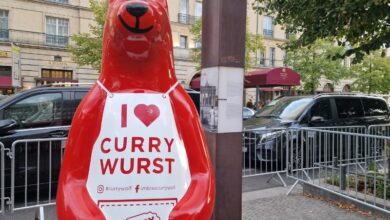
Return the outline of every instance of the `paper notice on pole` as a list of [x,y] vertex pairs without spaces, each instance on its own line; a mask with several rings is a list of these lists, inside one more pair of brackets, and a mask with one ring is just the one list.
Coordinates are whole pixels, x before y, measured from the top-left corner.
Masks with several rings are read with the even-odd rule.
[[218,123],[218,133],[238,132],[242,132],[242,123],[243,91],[243,68],[220,67],[219,76],[219,115],[220,115]]
[[200,110],[201,122],[203,126],[206,130],[213,131],[217,131],[218,125],[219,110],[218,101],[218,71],[214,68],[208,68],[202,70],[201,81],[201,98],[200,103],[201,101]]
[[201,79],[201,117],[202,123],[205,129],[215,131],[219,133],[236,132],[242,132],[242,115],[243,83],[243,68],[219,67],[213,67],[211,68],[203,69]]

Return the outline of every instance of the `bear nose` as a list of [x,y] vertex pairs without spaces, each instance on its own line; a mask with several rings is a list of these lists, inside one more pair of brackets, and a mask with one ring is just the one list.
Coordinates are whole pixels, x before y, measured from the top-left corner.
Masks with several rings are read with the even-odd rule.
[[148,9],[147,5],[138,3],[133,3],[135,4],[130,4],[126,6],[126,8],[127,12],[136,17],[140,17],[144,15],[147,11]]

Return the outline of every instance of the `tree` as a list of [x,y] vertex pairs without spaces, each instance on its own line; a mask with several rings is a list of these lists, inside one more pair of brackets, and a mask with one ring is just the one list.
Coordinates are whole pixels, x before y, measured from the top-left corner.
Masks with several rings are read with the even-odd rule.
[[369,55],[365,56],[361,63],[356,64],[352,65],[351,69],[353,74],[353,77],[357,79],[352,85],[355,90],[367,93],[381,93],[386,94],[390,93],[390,57],[383,56],[379,50]]
[[[245,66],[244,68],[245,72],[249,69],[255,66],[256,62],[255,58],[255,54],[259,51],[264,51],[263,39],[261,35],[252,35],[249,30],[248,25],[248,19],[247,19],[246,23],[247,29],[246,27],[245,56]],[[193,40],[196,42],[201,42],[202,21],[203,20],[199,19],[191,26],[190,31],[193,35]],[[196,64],[196,70],[199,71],[201,70],[201,48],[197,47],[196,47],[192,49],[192,57],[194,61]]]
[[72,53],[72,59],[80,65],[91,65],[95,69],[100,71],[101,67],[102,49],[102,42],[104,27],[108,5],[106,0],[103,1],[99,0],[90,0],[90,6],[93,13],[94,13],[95,23],[94,25],[90,25],[90,33],[85,33],[73,35],[72,34],[71,39],[75,44],[68,46],[68,50]]
[[[193,41],[197,43],[195,44],[199,44],[201,43],[202,27],[202,19],[197,19],[194,24],[190,27],[190,32],[193,36]],[[196,70],[198,73],[201,69],[201,48],[197,46],[193,48],[192,47],[191,55],[193,60],[196,64]]]
[[[309,46],[303,47],[288,51],[288,65],[293,67],[293,69],[300,73],[302,82],[304,86],[304,90],[313,94],[320,83],[321,76],[325,76],[327,79],[332,81],[336,83],[341,79],[347,76],[348,72],[346,67],[342,64],[342,60],[338,59],[331,59],[335,54],[344,52],[344,48],[339,46],[334,46],[334,42],[327,40],[318,40],[313,44]],[[292,38],[291,41],[295,41]]]
[[358,62],[363,58],[364,53],[368,54],[371,51],[390,46],[390,27],[389,29],[390,18],[389,14],[390,8],[390,0],[364,0],[342,1],[335,0],[319,1],[297,0],[255,0],[254,7],[256,11],[262,14],[270,14],[275,15],[275,24],[287,25],[287,31],[294,33],[299,33],[301,37],[296,41],[287,43],[286,48],[295,48],[303,46],[308,46],[313,43],[318,39],[332,38],[338,42],[340,46],[344,46],[348,43],[354,47],[337,56],[346,57],[355,54],[356,58],[355,61]]

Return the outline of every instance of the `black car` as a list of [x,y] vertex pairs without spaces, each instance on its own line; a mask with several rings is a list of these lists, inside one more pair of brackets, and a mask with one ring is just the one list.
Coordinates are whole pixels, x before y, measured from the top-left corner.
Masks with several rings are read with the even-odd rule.
[[389,108],[386,102],[383,98],[365,95],[353,94],[323,94],[314,96],[305,96],[283,97],[273,101],[256,113],[253,118],[244,121],[244,159],[250,161],[270,163],[277,162],[282,163],[285,159],[285,151],[284,147],[286,142],[284,134],[287,128],[313,127],[311,128],[358,126],[367,126],[377,124],[384,124],[390,122],[389,113]]
[[21,92],[0,101],[0,142],[3,143],[5,148],[10,149],[14,147],[14,155],[5,156],[5,190],[6,196],[10,196],[11,178],[11,157],[14,161],[14,170],[15,202],[26,202],[35,200],[39,197],[39,201],[48,200],[55,197],[56,188],[64,147],[65,141],[43,141],[39,144],[35,141],[30,143],[24,142],[18,143],[14,141],[29,139],[63,138],[67,137],[70,125],[75,111],[82,99],[89,90],[87,87],[65,87],[43,86]]

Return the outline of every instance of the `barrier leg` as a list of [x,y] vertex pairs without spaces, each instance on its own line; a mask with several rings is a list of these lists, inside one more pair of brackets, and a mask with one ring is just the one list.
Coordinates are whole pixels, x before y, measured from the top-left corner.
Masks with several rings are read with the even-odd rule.
[[288,196],[296,186],[299,182],[299,180],[296,180],[295,182],[291,187],[286,194]]

